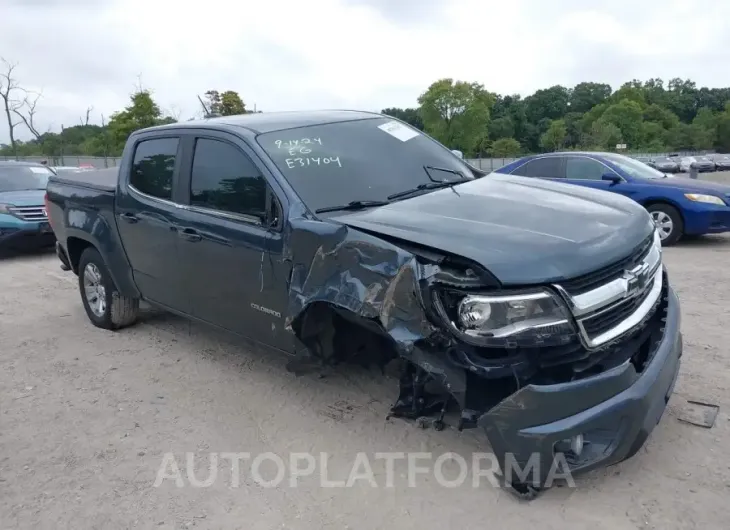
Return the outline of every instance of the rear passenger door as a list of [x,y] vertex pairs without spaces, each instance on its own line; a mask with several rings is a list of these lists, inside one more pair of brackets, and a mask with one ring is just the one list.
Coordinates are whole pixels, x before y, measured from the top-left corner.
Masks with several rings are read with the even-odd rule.
[[191,314],[195,317],[276,348],[291,352],[294,346],[293,334],[285,331],[285,319],[287,312],[290,263],[284,259],[282,228],[282,203],[257,158],[241,139],[220,131],[210,131],[190,138],[192,157],[187,163],[184,180],[187,197],[184,222],[179,227],[181,260],[186,270],[185,289],[189,296]]
[[172,134],[168,136],[142,136],[132,148],[131,163],[122,167],[120,177],[121,184],[116,200],[117,225],[124,248],[132,269],[134,280],[144,298],[177,311],[187,312],[186,299],[181,288],[181,273],[178,256],[178,238],[176,233],[178,204],[174,201],[180,174],[181,152],[181,136]]
[[563,158],[555,156],[537,158],[530,160],[516,169],[512,171],[512,175],[553,180],[564,180],[564,171]]

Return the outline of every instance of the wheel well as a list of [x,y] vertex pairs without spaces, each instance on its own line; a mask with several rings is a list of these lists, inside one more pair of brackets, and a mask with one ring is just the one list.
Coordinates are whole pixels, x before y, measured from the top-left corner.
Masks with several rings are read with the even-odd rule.
[[382,328],[379,322],[364,318],[350,311],[325,302],[315,302],[310,305],[291,323],[297,336],[308,348],[313,355],[328,363],[351,362],[367,366],[377,365],[383,366],[399,356],[393,340]]
[[69,237],[67,240],[67,251],[71,267],[74,273],[78,274],[78,267],[81,255],[87,247],[93,247],[93,245],[87,241],[76,237]]
[[681,219],[683,224],[685,223],[684,215],[680,208],[676,205],[668,201],[660,199],[651,199],[646,201],[642,205],[647,209],[653,205],[665,205],[673,207],[678,213]]

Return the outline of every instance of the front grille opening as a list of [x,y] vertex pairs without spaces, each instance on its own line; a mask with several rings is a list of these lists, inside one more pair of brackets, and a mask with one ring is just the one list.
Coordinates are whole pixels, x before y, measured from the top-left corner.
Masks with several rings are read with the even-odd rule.
[[650,294],[654,283],[654,279],[652,279],[644,290],[636,296],[630,299],[621,301],[608,309],[602,310],[594,316],[589,316],[581,319],[580,324],[585,331],[587,337],[591,340],[610,330],[627,318],[637,310]]
[[14,215],[26,221],[46,221],[47,217],[44,206],[40,205],[38,206],[16,207],[10,208],[10,212]]
[[572,296],[576,296],[592,290],[621,276],[626,269],[632,269],[642,261],[648,253],[653,243],[653,233],[633,250],[628,256],[621,260],[599,270],[561,283],[561,287],[567,291]]

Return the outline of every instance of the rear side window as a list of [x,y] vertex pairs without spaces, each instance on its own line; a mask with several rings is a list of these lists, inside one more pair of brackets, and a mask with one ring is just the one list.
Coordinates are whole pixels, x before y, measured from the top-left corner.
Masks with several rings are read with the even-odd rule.
[[562,159],[558,157],[548,157],[529,161],[521,166],[514,170],[511,174],[519,176],[539,178],[563,178],[562,163]]
[[130,184],[139,191],[150,196],[162,199],[171,200],[172,196],[173,178],[179,142],[179,138],[159,138],[141,141],[137,146],[135,152],[130,180]]
[[196,140],[191,178],[190,201],[191,205],[213,209],[225,212],[251,216],[259,220],[266,219],[267,203],[267,186],[265,178],[249,158],[235,146],[222,141],[200,138]]

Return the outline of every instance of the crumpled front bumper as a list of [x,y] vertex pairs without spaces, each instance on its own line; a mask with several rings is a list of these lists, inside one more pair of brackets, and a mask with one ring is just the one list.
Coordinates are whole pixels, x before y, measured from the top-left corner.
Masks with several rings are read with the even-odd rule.
[[537,486],[544,485],[554,471],[556,445],[582,433],[585,445],[579,456],[562,452],[571,474],[617,463],[632,456],[640,449],[663,414],[677,378],[682,352],[682,336],[680,330],[680,306],[676,295],[670,287],[667,292],[667,308],[665,332],[652,358],[640,374],[629,362],[601,374],[576,381],[548,386],[529,385],[516,392],[479,418],[478,424],[485,430],[495,456],[506,473],[531,471],[524,481]]

